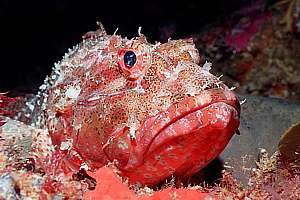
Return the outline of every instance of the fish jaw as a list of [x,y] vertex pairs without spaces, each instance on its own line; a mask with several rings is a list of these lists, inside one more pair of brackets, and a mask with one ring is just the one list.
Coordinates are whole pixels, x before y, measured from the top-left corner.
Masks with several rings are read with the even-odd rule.
[[[188,97],[177,103],[172,104],[166,111],[159,113],[154,117],[149,118],[137,132],[133,141],[128,136],[128,129],[124,129],[117,135],[119,135],[104,151],[110,160],[115,162],[119,168],[121,175],[127,177],[130,183],[140,183],[144,185],[154,185],[172,175],[179,177],[187,177],[191,176],[205,166],[221,153],[239,126],[239,115],[240,111],[239,102],[234,93],[229,90],[218,89],[216,88],[203,91],[195,96]],[[120,141],[128,145],[126,149],[120,149]]]

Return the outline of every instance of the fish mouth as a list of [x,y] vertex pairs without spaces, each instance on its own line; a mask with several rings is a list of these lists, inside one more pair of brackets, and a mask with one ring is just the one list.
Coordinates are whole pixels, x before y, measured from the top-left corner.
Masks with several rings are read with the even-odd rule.
[[[150,154],[160,146],[166,144],[175,139],[198,131],[200,137],[204,130],[219,130],[221,136],[223,130],[230,130],[230,139],[238,127],[239,123],[240,107],[239,101],[234,93],[228,89],[227,90],[216,88],[202,91],[200,94],[186,98],[179,102],[171,105],[166,111],[160,113],[153,118],[146,121],[141,131],[141,138],[138,138],[140,145],[148,147],[144,151],[144,155]],[[231,127],[233,122],[234,127]]]
[[131,148],[130,155],[128,152],[126,162],[122,167],[122,174],[128,178],[130,183],[140,183],[146,185],[153,185],[158,182],[163,180],[172,174],[176,176],[185,177],[189,177],[201,169],[222,152],[237,129],[239,125],[240,105],[238,100],[234,93],[228,89],[221,89],[215,88],[202,91],[197,95],[188,97],[177,103],[172,104],[168,109],[145,121],[141,128],[136,135],[136,145]]
[[[187,97],[179,102],[173,104],[166,110],[159,113],[155,116],[147,119],[136,133],[136,137],[133,142],[129,141],[125,129],[119,132],[119,139],[113,140],[104,150],[109,160],[116,161],[118,168],[122,169],[122,174],[128,178],[130,183],[140,183],[146,185],[152,185],[164,179],[173,174],[177,176],[190,176],[205,166],[220,153],[221,153],[239,126],[240,104],[234,93],[228,89],[213,88],[205,90],[194,96]],[[127,144],[125,149],[118,146],[118,141],[123,141]]]

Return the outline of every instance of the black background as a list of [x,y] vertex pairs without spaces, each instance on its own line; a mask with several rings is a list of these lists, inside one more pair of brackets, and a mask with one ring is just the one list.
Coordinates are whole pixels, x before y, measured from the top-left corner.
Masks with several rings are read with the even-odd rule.
[[179,2],[173,1],[160,1],[156,0],[148,1],[115,1],[111,0],[107,1],[100,1],[44,0],[34,1],[30,0],[0,0],[0,7],[1,33],[0,58],[0,92],[13,91],[17,91],[17,93],[28,93],[35,92],[47,74],[49,74],[54,62],[59,61],[67,50],[80,41],[82,37],[86,32],[97,29],[96,21],[101,21],[109,34],[113,33],[118,26],[119,30],[118,33],[123,36],[132,37],[137,35],[138,26],[142,26],[142,32],[147,36],[150,41],[162,41],[166,39],[162,37],[162,28],[175,27],[175,32],[172,38],[181,38],[198,32],[207,24],[224,19],[234,11],[243,5],[252,2],[245,0],[213,0],[205,1],[187,0]]

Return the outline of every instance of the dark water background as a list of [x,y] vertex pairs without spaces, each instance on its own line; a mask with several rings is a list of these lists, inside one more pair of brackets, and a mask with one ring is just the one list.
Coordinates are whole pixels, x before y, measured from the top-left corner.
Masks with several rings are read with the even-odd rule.
[[252,2],[248,0],[213,0],[207,1],[187,0],[179,2],[173,1],[160,1],[156,0],[148,1],[136,1],[132,0],[116,1],[96,1],[48,0],[38,1],[28,0],[24,1],[10,0],[0,0],[0,83],[0,92],[11,91],[17,91],[17,93],[29,93],[36,92],[38,87],[42,82],[46,75],[50,73],[53,63],[60,60],[66,51],[81,40],[81,36],[88,32],[97,28],[96,21],[101,21],[109,33],[113,33],[117,27],[119,29],[118,33],[124,36],[132,37],[137,35],[138,26],[142,26],[142,32],[147,36],[150,41],[163,41],[167,39],[169,33],[174,38],[181,38],[196,33],[207,24],[223,19],[242,6]]

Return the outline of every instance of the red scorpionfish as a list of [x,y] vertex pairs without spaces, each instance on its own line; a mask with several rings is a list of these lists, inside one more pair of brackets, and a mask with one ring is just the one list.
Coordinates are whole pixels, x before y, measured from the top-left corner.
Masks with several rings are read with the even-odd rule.
[[199,66],[200,59],[192,39],[172,40],[163,44],[149,44],[143,35],[139,33],[139,37],[128,39],[115,35],[107,35],[103,29],[87,34],[84,41],[71,50],[60,62],[55,65],[53,72],[41,87],[38,104],[41,111],[39,116],[34,119],[37,128],[47,129],[57,150],[67,152],[63,162],[70,170],[75,171],[84,168],[92,171],[106,165],[111,162],[117,167],[121,176],[128,178],[130,183],[139,183],[145,185],[155,185],[170,176],[185,178],[193,175],[220,154],[238,128],[240,107],[236,95],[221,81],[209,72],[208,63],[203,67]]

